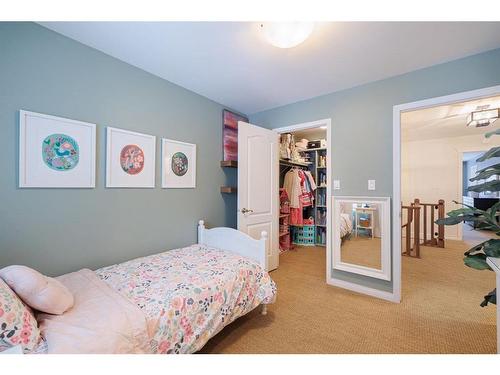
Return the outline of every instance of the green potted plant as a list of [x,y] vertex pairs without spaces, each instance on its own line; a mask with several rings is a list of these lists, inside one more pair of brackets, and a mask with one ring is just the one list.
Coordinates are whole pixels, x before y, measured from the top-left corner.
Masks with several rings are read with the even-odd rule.
[[[497,219],[497,215],[500,215],[500,201],[485,211],[454,201],[454,203],[461,204],[463,207],[447,213],[447,217],[436,221],[437,224],[452,225],[460,224],[464,221],[474,221],[480,229],[490,230],[500,237],[500,225]],[[483,242],[473,247],[464,253],[464,261],[465,265],[477,270],[488,270],[492,271],[486,260],[487,257],[500,257],[500,239],[493,238]],[[485,180],[493,176],[500,176],[500,162],[482,169],[478,171],[476,176],[470,179],[471,182]],[[500,180],[496,179],[483,182],[468,188],[469,191],[480,192],[496,192],[500,191]],[[483,154],[477,161],[480,162],[496,157],[500,157],[500,147],[494,147]],[[496,304],[496,288],[485,296],[481,306],[484,307],[489,303]],[[496,135],[500,135],[500,129],[486,134],[486,138]]]

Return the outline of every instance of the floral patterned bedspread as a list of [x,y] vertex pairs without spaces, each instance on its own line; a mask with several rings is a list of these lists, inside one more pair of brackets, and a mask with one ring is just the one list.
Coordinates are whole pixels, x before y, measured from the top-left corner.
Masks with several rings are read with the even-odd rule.
[[247,313],[260,304],[269,304],[274,302],[276,297],[276,285],[267,272],[262,269],[257,262],[230,252],[199,245],[191,246],[137,259],[96,270],[97,275],[114,289],[136,303],[146,314],[150,328],[152,327],[152,351],[158,353],[192,353],[201,349],[206,342],[228,324]]

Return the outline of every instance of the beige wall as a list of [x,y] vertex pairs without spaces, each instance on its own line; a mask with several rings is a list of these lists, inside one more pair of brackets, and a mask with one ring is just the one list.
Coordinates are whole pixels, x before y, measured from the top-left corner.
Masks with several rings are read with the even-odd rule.
[[[499,136],[490,138],[489,143],[485,143],[482,135],[467,136],[418,141],[402,142],[402,174],[402,201],[405,206],[416,198],[426,203],[436,202],[440,199],[444,199],[446,212],[459,207],[452,200],[462,201],[462,152],[483,151],[500,144]],[[445,237],[451,239],[461,239],[461,231],[459,226],[448,226],[445,230]]]

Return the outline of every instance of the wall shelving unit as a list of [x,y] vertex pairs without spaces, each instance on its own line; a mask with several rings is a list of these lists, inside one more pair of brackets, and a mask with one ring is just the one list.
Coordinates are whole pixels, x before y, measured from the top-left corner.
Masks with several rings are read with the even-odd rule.
[[[237,187],[235,186],[221,186],[220,188],[220,192],[226,194],[232,194],[237,192]],[[221,168],[237,168],[237,161],[221,161],[220,164]]]
[[[303,153],[308,154],[310,162],[309,168],[315,179],[317,186],[315,194],[315,202],[313,210],[313,216],[315,220],[315,245],[320,246],[326,246],[326,219],[327,215],[326,196],[327,188],[326,162],[327,148],[314,148],[301,151]],[[324,164],[320,164],[320,160],[324,160]]]

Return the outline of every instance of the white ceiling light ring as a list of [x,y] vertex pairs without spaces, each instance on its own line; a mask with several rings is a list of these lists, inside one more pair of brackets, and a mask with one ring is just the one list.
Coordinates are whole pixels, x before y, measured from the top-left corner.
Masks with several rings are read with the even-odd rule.
[[314,29],[314,22],[269,22],[265,23],[261,23],[260,26],[261,31],[267,41],[272,45],[279,48],[292,48],[304,42],[312,33]]

